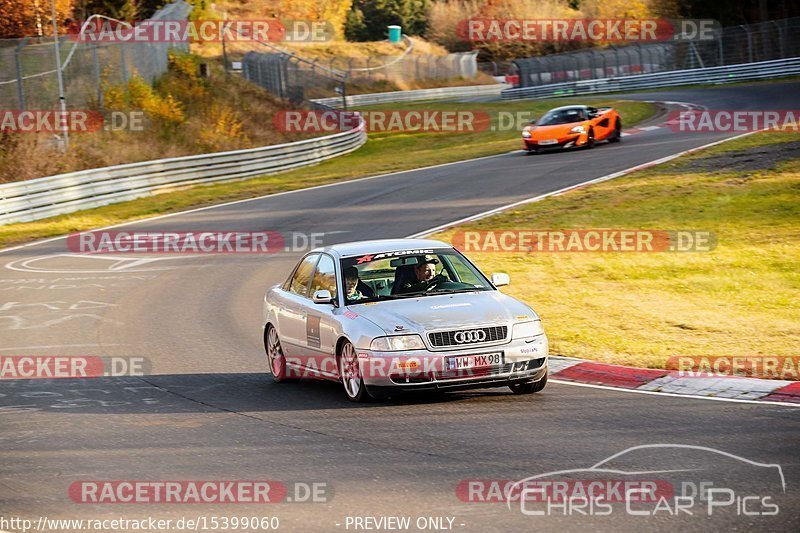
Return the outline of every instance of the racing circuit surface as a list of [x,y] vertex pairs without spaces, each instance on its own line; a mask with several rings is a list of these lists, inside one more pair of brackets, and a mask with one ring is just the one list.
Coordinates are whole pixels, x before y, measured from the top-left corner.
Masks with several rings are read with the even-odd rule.
[[[339,385],[317,382],[272,384],[262,345],[261,303],[266,287],[284,280],[300,254],[188,256],[72,256],[61,239],[0,253],[2,355],[81,355],[145,357],[152,367],[147,377],[0,381],[0,506],[5,516],[79,518],[218,516],[278,516],[285,531],[354,531],[352,517],[442,517],[441,528],[462,531],[538,529],[575,531],[585,528],[620,531],[682,527],[694,530],[753,527],[795,531],[800,523],[800,410],[790,407],[678,398],[551,383],[540,395],[514,396],[506,389],[415,397],[364,405],[349,403]],[[326,232],[324,243],[408,236],[445,223],[576,184],[722,139],[727,135],[681,134],[662,128],[626,137],[622,143],[588,150],[530,156],[516,153],[246,201],[130,224],[138,231],[237,231]],[[742,516],[730,510],[713,516],[643,517],[616,513],[610,516],[527,516],[501,503],[466,503],[455,490],[463,480],[516,480],[553,471],[587,468],[630,447],[660,443],[710,447],[760,463],[781,465],[786,484],[777,516]],[[284,503],[269,505],[97,505],[72,503],[67,488],[79,480],[246,480],[251,479],[327,483],[327,503]],[[800,82],[643,93],[624,97],[648,100],[689,102],[713,109],[800,109]],[[681,449],[651,449],[622,466],[639,470],[690,469],[705,482],[737,474],[744,494],[780,491],[733,460],[717,462]]]

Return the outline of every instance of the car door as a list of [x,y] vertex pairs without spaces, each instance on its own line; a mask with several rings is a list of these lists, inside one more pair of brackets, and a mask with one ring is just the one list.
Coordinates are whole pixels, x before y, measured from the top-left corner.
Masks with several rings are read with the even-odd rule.
[[[333,313],[334,305],[329,303],[316,304],[312,301],[309,305],[306,317],[306,334],[308,354],[307,363],[310,369],[316,368],[325,377],[334,378],[338,375],[338,371],[335,358],[335,345],[338,338],[338,322]],[[328,290],[336,301],[338,301],[340,276],[337,275],[336,262],[332,256],[322,253],[318,263],[311,283],[310,298],[317,290]]]
[[308,306],[311,302],[309,290],[316,264],[321,256],[318,252],[308,255],[301,260],[283,292],[278,313],[278,327],[281,340],[288,362],[305,368],[308,352],[307,348],[306,315]]

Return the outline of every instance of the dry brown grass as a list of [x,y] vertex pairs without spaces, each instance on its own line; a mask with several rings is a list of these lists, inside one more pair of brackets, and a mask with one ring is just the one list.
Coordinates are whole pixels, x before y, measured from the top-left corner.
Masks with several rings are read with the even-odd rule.
[[[139,100],[144,100],[145,125],[143,131],[101,131],[71,135],[68,153],[61,154],[51,134],[6,134],[0,137],[0,183],[27,179],[92,168],[178,156],[248,148],[298,140],[310,135],[281,133],[273,127],[273,117],[277,111],[288,108],[289,104],[276,99],[260,88],[236,76],[225,77],[221,67],[212,65],[209,79],[187,76],[172,70],[157,83],[152,95],[141,98],[133,103],[122,87],[107,88],[106,111],[117,110],[126,112],[143,110]],[[182,111],[183,119],[171,124],[164,121],[159,113],[170,113],[170,108],[164,109],[169,95]]]

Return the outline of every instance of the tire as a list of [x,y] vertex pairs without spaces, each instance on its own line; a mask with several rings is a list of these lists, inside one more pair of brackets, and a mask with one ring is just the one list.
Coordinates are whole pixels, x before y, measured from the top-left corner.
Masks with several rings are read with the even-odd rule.
[[279,383],[288,380],[286,364],[286,359],[282,349],[276,328],[269,324],[265,333],[265,349],[272,376],[275,383]]
[[587,149],[592,149],[595,145],[595,138],[593,129],[589,129],[588,136],[586,145]]
[[618,119],[616,122],[615,126],[615,130],[611,137],[609,138],[609,142],[613,143],[620,142],[621,140],[621,133],[622,125],[620,120]]
[[534,149],[528,149],[530,150],[526,150],[526,155],[530,156],[531,155],[535,155],[539,153],[538,150]]
[[531,394],[539,392],[544,389],[547,383],[548,375],[547,377],[547,373],[543,378],[538,381],[534,382],[528,382],[515,384],[508,386],[514,394],[520,395],[527,394]]
[[362,375],[360,373],[360,368],[356,351],[353,345],[347,340],[342,346],[338,355],[339,371],[340,378],[346,395],[348,399],[353,402],[366,402],[371,399],[364,384]]

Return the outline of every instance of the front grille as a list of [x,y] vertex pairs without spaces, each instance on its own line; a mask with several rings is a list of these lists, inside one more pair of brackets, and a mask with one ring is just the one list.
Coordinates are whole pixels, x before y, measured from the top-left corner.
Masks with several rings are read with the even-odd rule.
[[431,343],[435,347],[459,346],[488,343],[503,340],[507,337],[507,326],[494,326],[490,327],[477,328],[439,332],[429,333],[428,337]]

